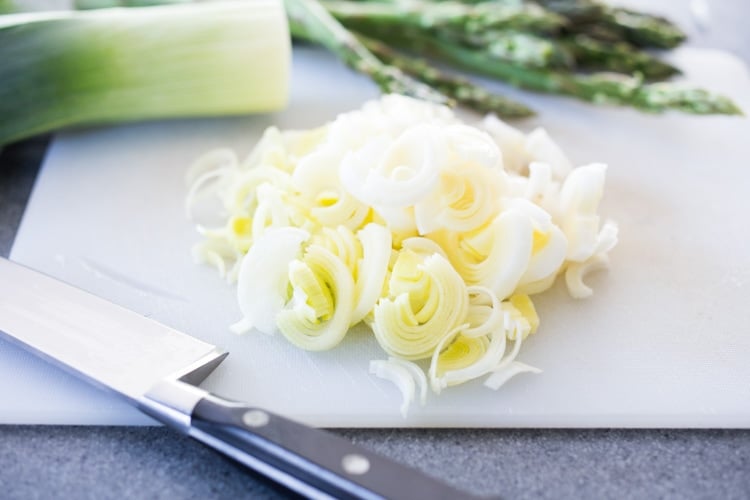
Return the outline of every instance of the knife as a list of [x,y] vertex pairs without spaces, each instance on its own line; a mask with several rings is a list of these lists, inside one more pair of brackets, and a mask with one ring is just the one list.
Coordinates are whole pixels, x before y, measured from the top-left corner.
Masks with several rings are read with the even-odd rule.
[[304,496],[312,498],[369,499],[413,499],[417,498],[444,499],[474,498],[415,469],[404,466],[364,449],[328,432],[306,426],[252,405],[226,400],[197,387],[228,354],[214,346],[168,327],[96,296],[0,257],[0,335],[54,364],[93,384],[120,396],[149,416],[225,454],[261,474]]

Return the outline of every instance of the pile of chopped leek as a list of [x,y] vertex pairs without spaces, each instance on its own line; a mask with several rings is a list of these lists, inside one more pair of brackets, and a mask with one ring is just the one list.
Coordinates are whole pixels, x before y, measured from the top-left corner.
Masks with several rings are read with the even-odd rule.
[[572,296],[585,297],[593,293],[583,280],[587,272],[607,264],[607,254],[617,242],[617,225],[599,220],[598,207],[603,194],[606,165],[592,164],[575,168],[542,128],[526,135],[490,115],[477,128],[461,123],[447,107],[389,94],[314,130],[300,131],[267,130],[252,154],[242,161],[230,150],[213,150],[198,160],[189,172],[188,213],[204,197],[219,197],[225,220],[219,227],[197,226],[204,239],[193,249],[198,260],[215,266],[230,282],[236,282],[243,319],[231,327],[237,332],[281,333],[292,344],[312,352],[334,348],[354,325],[365,322],[388,358],[371,361],[371,373],[394,382],[404,395],[403,414],[414,399],[425,400],[428,386],[435,395],[449,387],[483,377],[486,386],[496,390],[517,373],[540,371],[517,360],[523,341],[540,327],[531,295],[547,290],[561,274]]
[[253,0],[176,5],[128,9],[108,9],[86,12],[36,12],[2,15],[0,21],[0,145],[63,127],[168,118],[233,115],[281,109],[287,103],[291,44],[284,8],[279,0]]

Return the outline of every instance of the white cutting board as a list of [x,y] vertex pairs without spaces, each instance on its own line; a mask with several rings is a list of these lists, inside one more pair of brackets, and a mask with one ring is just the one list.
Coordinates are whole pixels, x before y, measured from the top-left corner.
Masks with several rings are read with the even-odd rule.
[[[559,286],[537,300],[543,327],[525,345],[519,360],[544,369],[541,375],[521,375],[497,393],[483,387],[479,381],[431,397],[426,408],[414,408],[406,421],[398,413],[400,397],[394,386],[368,375],[368,360],[384,357],[370,336],[357,332],[331,353],[306,353],[298,350],[279,337],[232,335],[226,327],[239,318],[233,291],[209,268],[193,265],[189,247],[199,239],[183,215],[184,172],[194,157],[215,146],[232,146],[245,155],[268,124],[298,128],[318,125],[376,95],[368,81],[346,70],[324,52],[295,49],[293,100],[288,111],[271,116],[143,124],[65,133],[55,139],[40,174],[12,252],[12,258],[227,349],[231,355],[203,385],[225,396],[243,399],[315,425],[338,426],[750,427],[750,123],[745,119],[719,117],[645,116],[629,110],[597,108],[557,97],[524,95],[525,100],[541,112],[539,118],[522,126],[528,129],[541,122],[577,163],[599,160],[610,163],[603,213],[621,223],[621,243],[611,254],[612,270],[590,277],[596,295],[589,300],[573,301]],[[92,389],[4,342],[0,345],[0,421],[10,423],[136,424],[150,421],[114,398]],[[720,52],[682,50],[674,56],[693,82],[732,94],[745,109],[750,111],[750,77],[741,61]]]

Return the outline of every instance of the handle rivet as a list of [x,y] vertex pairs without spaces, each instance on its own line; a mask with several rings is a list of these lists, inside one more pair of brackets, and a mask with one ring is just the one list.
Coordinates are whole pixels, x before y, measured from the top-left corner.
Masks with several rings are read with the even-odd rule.
[[364,456],[357,454],[349,454],[343,457],[342,462],[343,469],[348,473],[354,475],[361,475],[366,473],[370,467],[370,461]]
[[262,427],[268,424],[269,420],[269,415],[265,412],[261,410],[249,410],[243,414],[242,419],[244,424],[250,427]]

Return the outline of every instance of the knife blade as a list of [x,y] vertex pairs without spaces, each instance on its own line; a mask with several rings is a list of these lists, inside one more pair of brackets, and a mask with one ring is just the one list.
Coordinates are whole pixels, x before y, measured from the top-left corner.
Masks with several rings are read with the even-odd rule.
[[328,432],[312,428],[243,402],[231,401],[209,393],[197,386],[227,355],[221,349],[60,281],[0,257],[0,335],[43,358],[97,386],[115,393],[155,419],[202,442],[292,490],[310,498],[370,498],[409,499],[417,498],[446,499],[474,498],[415,469],[404,466],[364,449]]

